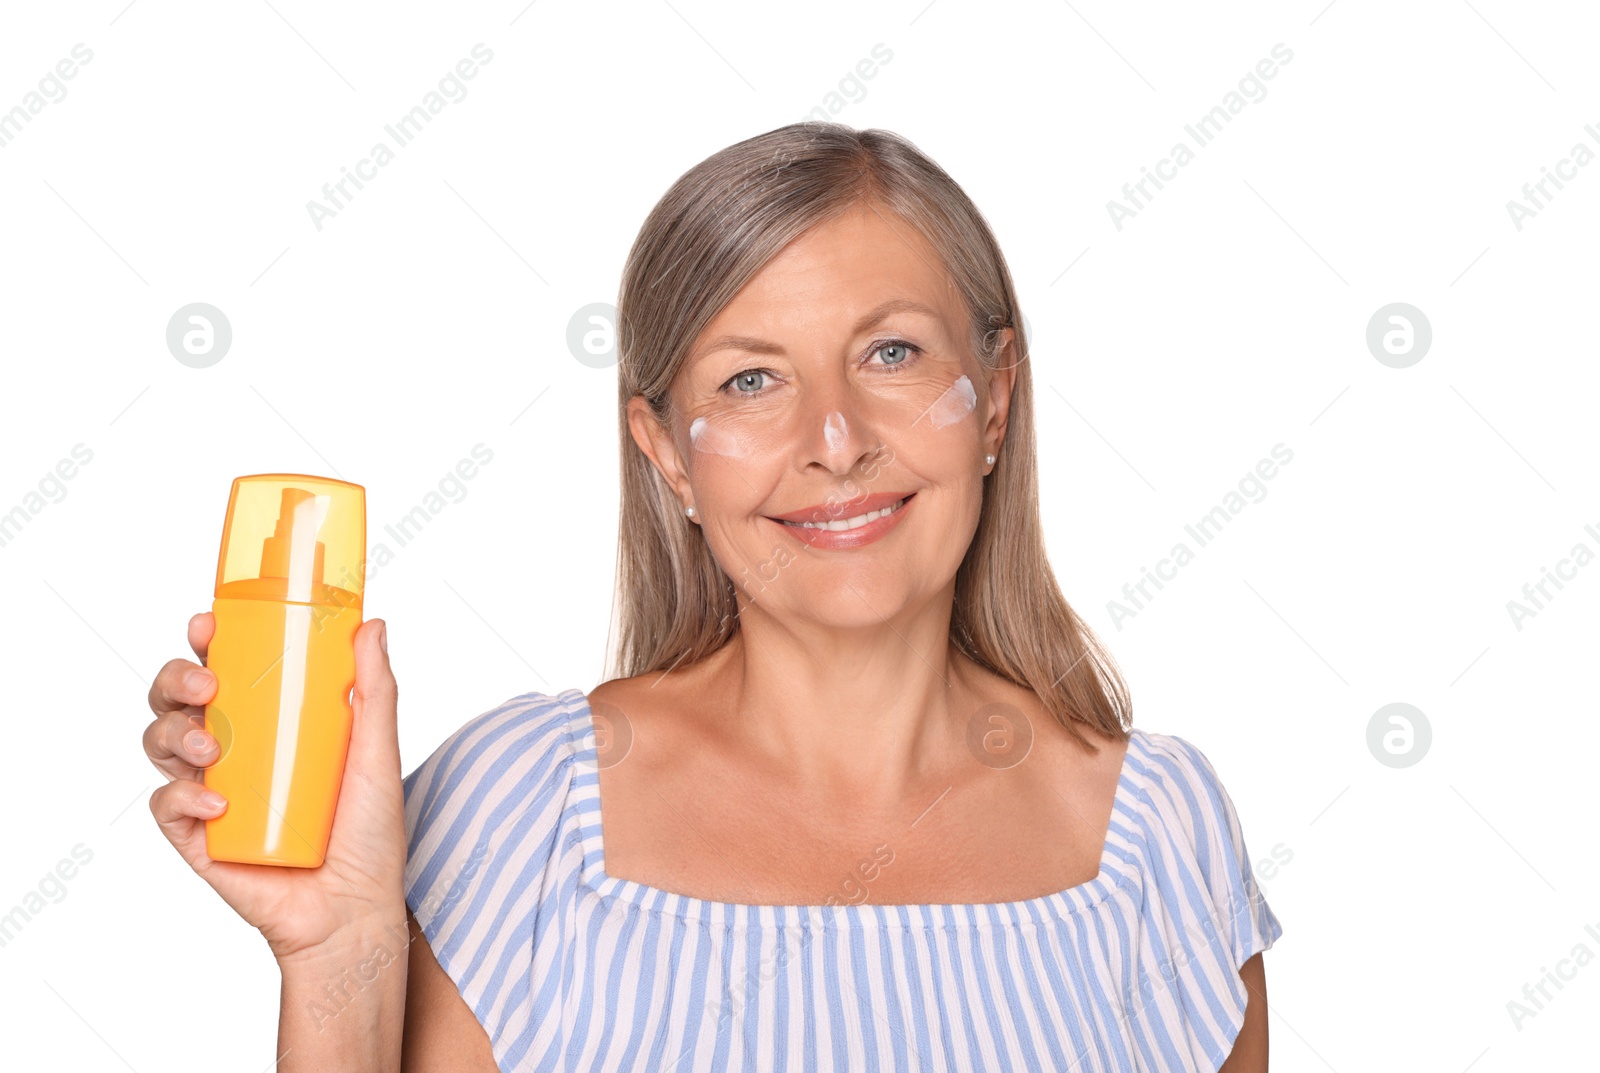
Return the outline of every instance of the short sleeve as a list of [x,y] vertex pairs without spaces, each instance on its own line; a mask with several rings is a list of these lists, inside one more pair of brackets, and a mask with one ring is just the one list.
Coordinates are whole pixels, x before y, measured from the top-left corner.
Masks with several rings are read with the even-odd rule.
[[529,692],[465,722],[403,781],[408,853],[404,876],[405,898],[438,963],[451,978],[490,1039],[497,1062],[510,1069],[531,1028],[534,996],[530,987],[536,938],[554,910],[552,867],[569,783],[572,757],[568,707],[557,697]]
[[1255,879],[1238,814],[1208,758],[1188,740],[1172,735],[1146,734],[1148,765],[1143,781],[1145,840],[1142,853],[1145,876],[1140,913],[1135,990],[1129,997],[1143,1037],[1157,1042],[1165,1054],[1160,1068],[1191,1071],[1216,1071],[1230,1053],[1241,1027],[1250,996],[1237,970],[1254,954],[1270,948],[1283,932]]
[[1237,811],[1208,757],[1199,749],[1182,737],[1167,736],[1174,746],[1190,792],[1189,829],[1199,873],[1223,936],[1238,965],[1271,946],[1282,933],[1281,925],[1268,905],[1256,879]]

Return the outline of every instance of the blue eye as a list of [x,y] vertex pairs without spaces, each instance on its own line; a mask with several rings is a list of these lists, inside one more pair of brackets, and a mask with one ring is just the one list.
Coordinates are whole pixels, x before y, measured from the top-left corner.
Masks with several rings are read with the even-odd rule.
[[893,339],[876,344],[873,350],[874,354],[894,349],[902,352],[898,358],[892,361],[885,358],[884,365],[891,368],[897,368],[905,366],[913,354],[921,352],[919,348],[901,339]]
[[721,386],[724,390],[730,385],[737,383],[740,385],[740,393],[749,394],[758,394],[760,389],[760,381],[754,390],[745,391],[744,387],[745,383],[749,378],[755,377],[764,379],[767,374],[767,370],[757,369],[740,371]]

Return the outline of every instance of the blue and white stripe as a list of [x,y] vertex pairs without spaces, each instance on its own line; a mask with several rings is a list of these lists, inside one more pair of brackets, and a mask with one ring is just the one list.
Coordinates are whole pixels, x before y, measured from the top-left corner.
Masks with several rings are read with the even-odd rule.
[[1216,1071],[1242,1024],[1246,994],[1236,968],[1256,952],[1270,947],[1283,930],[1254,883],[1237,814],[1206,756],[1182,738],[1134,730],[1120,776],[1098,876],[1083,885],[1038,898],[990,904],[792,906],[723,904],[660,890],[605,874],[591,717],[585,693],[572,688],[555,695],[527,693],[467,722],[404,780],[409,847],[405,895],[436,957],[485,1028],[501,1070],[933,1070]]

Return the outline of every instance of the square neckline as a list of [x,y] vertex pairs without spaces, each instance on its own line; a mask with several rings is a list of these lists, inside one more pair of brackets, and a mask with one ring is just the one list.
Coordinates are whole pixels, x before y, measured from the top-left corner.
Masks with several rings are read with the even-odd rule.
[[1145,731],[1136,727],[1129,728],[1128,746],[1122,759],[1096,877],[1063,890],[1029,898],[996,902],[956,903],[879,903],[868,901],[836,905],[723,902],[675,892],[606,873],[594,714],[586,692],[575,688],[562,692],[570,705],[575,703],[579,712],[566,721],[567,742],[576,768],[568,804],[588,802],[573,840],[582,846],[581,885],[599,897],[608,910],[617,900],[642,910],[710,923],[759,922],[764,926],[797,926],[806,919],[817,926],[852,929],[887,925],[919,926],[912,917],[922,916],[921,926],[950,928],[1029,925],[1040,923],[1043,916],[1062,920],[1103,903],[1118,887],[1134,887],[1135,880],[1115,868],[1119,813],[1129,814],[1136,799],[1134,749],[1146,750]]

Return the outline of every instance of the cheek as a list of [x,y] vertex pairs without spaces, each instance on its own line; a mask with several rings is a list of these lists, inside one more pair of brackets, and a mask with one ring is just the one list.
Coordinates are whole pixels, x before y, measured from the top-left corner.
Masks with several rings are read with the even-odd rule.
[[714,421],[703,416],[695,419],[690,428],[691,445],[699,452],[735,459],[745,459],[752,453],[753,447],[748,436],[738,428],[721,421]]
[[928,408],[928,416],[931,423],[935,428],[944,428],[964,419],[975,409],[976,395],[973,384],[966,375],[962,375]]

